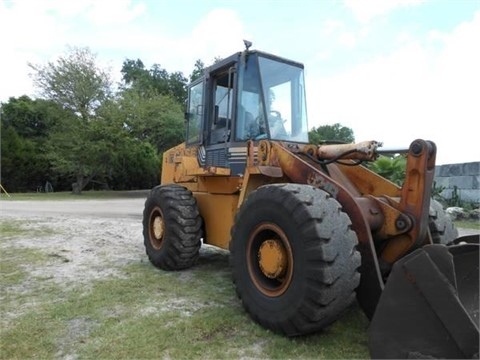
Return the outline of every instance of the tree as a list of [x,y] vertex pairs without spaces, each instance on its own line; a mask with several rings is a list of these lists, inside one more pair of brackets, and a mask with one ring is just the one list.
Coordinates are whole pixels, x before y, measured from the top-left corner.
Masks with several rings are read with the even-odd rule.
[[111,175],[109,179],[109,185],[114,189],[128,189],[130,190],[151,188],[159,183],[159,178],[160,160],[156,150],[148,141],[140,141],[134,138],[129,137],[125,137],[123,142],[116,152],[115,160]]
[[150,70],[145,69],[143,62],[139,59],[135,60],[128,59],[124,61],[121,72],[124,83],[124,89],[130,89],[136,91],[144,96],[154,96],[158,94],[169,96],[176,100],[179,103],[183,105],[187,96],[186,86],[188,81],[181,72],[169,73],[158,64],[154,64]]
[[11,97],[7,103],[2,104],[1,108],[2,114],[2,122],[5,127],[12,126],[19,135],[26,138],[45,138],[51,129],[62,115],[62,109],[52,102],[47,100],[40,99],[34,100],[25,95],[18,98]]
[[51,101],[40,99],[33,100],[26,96],[18,98],[10,98],[8,102],[1,105],[1,150],[2,184],[12,191],[32,191],[45,184],[47,180],[56,185],[56,175],[52,170],[48,157],[48,149],[49,135],[61,119],[69,113]]
[[205,67],[205,65],[203,61],[199,59],[195,61],[194,68],[189,78],[190,80],[190,82],[192,82],[201,77],[203,74]]
[[57,103],[67,109],[69,109],[80,116],[84,121],[88,121],[95,114],[95,110],[107,99],[112,95],[112,83],[110,79],[110,74],[96,65],[96,56],[87,48],[82,48],[72,47],[66,56],[62,56],[55,62],[50,62],[45,65],[40,65],[28,64],[33,70],[34,85],[41,91],[42,96]]
[[75,117],[68,119],[64,119],[50,136],[49,149],[49,158],[55,171],[62,175],[72,180],[72,191],[76,194],[81,194],[82,190],[93,180],[102,181],[102,179],[108,172],[109,157],[114,143],[110,139],[106,139],[105,135],[110,133],[98,121],[92,122],[84,122]]
[[121,71],[123,80],[126,85],[136,84],[144,78],[148,76],[148,70],[146,70],[143,63],[140,59],[134,60],[128,59],[124,61]]
[[[32,190],[41,183],[37,182],[37,176],[34,175],[35,179],[29,178],[25,178],[24,174],[31,173],[31,169],[28,165],[37,161],[36,157],[34,145],[31,140],[21,138],[12,126],[6,126],[2,121],[1,126],[1,184],[11,192]],[[36,185],[31,184],[36,181]]]
[[184,138],[184,116],[181,105],[169,96],[161,95],[152,95],[148,97],[143,96],[137,92],[128,90],[122,92],[121,96],[118,101],[114,118],[118,119],[128,131],[131,136],[141,141],[148,141],[160,154],[164,151],[182,142]]
[[177,102],[183,106],[187,99],[187,84],[188,80],[185,77],[182,72],[174,72],[169,75],[168,80],[168,92]]
[[[194,65],[194,69],[190,75],[189,80],[191,82],[192,82],[203,76],[206,67],[205,63],[201,60],[197,59]],[[218,56],[216,56],[213,60],[213,64],[215,64],[223,60],[223,58]]]
[[355,141],[353,130],[338,123],[332,125],[324,125],[317,128],[314,127],[309,133],[309,142],[313,144],[318,144],[323,141],[331,141],[338,142],[351,143]]
[[50,62],[46,65],[31,65],[35,84],[46,98],[56,103],[70,112],[71,117],[66,115],[51,134],[49,145],[49,157],[54,169],[62,175],[74,177],[73,191],[78,195],[96,176],[105,176],[109,170],[109,163],[112,156],[116,138],[112,135],[118,132],[111,132],[111,128],[106,121],[99,121],[96,111],[111,98],[112,91],[109,73],[96,65],[96,56],[92,54],[88,48],[72,48],[67,56],[62,56],[55,62]]

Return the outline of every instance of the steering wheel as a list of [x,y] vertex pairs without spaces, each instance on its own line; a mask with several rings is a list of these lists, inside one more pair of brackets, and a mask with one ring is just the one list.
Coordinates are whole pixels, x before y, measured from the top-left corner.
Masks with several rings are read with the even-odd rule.
[[274,110],[270,110],[269,115],[269,119],[270,133],[273,138],[281,139],[285,139],[287,137],[287,133],[284,124],[286,120],[282,119],[281,113],[278,111]]
[[266,133],[262,133],[260,134],[254,138],[254,140],[258,140],[267,139],[267,135]]
[[279,111],[274,110],[270,110],[270,115],[281,120],[282,119],[281,114]]

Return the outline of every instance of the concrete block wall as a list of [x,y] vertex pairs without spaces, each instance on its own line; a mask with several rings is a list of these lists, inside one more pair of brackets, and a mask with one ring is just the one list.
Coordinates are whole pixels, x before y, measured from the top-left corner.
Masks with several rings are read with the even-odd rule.
[[434,179],[436,187],[445,187],[445,190],[440,194],[446,199],[451,199],[456,186],[457,189],[457,194],[461,201],[480,204],[480,161],[476,162],[444,165],[436,166]]

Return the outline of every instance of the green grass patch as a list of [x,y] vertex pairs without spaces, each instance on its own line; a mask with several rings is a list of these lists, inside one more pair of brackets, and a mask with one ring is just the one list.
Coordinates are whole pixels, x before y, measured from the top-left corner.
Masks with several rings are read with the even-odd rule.
[[0,263],[0,288],[4,288],[12,285],[19,284],[27,279],[28,275],[26,268],[40,264],[50,260],[49,259],[48,255],[37,250],[29,249],[21,249],[14,247],[6,247],[1,250]]
[[2,239],[21,235],[28,232],[29,231],[23,228],[22,227],[22,222],[20,221],[11,221],[1,220],[0,223],[0,234],[2,235]]
[[454,224],[457,228],[463,228],[480,230],[480,221],[476,220],[456,220],[455,219]]
[[246,313],[235,293],[228,264],[228,252],[213,251],[207,246],[203,247],[198,264],[186,271],[166,272],[158,270],[145,259],[119,268],[123,276],[94,281],[90,284],[66,286],[54,282],[51,278],[33,274],[29,271],[56,260],[51,255],[38,250],[21,248],[14,243],[21,237],[37,238],[39,233],[46,235],[53,233],[52,229],[33,222],[8,221],[2,220],[0,224],[2,235],[2,248],[0,270],[0,296],[1,326],[0,359],[65,358],[96,359],[135,359],[172,358],[176,359],[233,358],[264,358],[275,359],[308,358],[323,359],[368,358],[366,334],[368,322],[358,307],[350,308],[343,318],[321,333],[297,338],[287,338],[273,333],[256,324]]
[[28,275],[26,267],[37,266],[50,260],[49,255],[37,250],[25,248],[15,244],[15,239],[22,238],[30,238],[35,239],[43,236],[47,236],[56,232],[53,229],[46,226],[40,226],[33,222],[29,222],[6,220],[0,220],[1,248],[0,257],[0,287],[2,288],[20,283],[25,280]]
[[38,222],[29,221],[11,220],[0,219],[0,234],[2,240],[11,238],[22,237],[39,237],[51,235],[55,233],[55,230],[50,227],[46,226],[38,225]]
[[[5,326],[2,331],[2,358],[8,359],[33,358],[60,358],[67,357],[113,359],[136,359],[166,358],[184,359],[249,357],[278,359],[293,358],[369,358],[366,343],[366,331],[367,321],[358,308],[351,308],[342,319],[323,332],[312,336],[291,339],[271,333],[253,322],[244,311],[235,295],[225,256],[212,256],[188,271],[178,272],[162,272],[145,262],[141,262],[125,267],[126,278],[97,281],[91,287],[66,290],[52,285],[47,293],[40,290],[35,295],[39,305]],[[8,306],[15,307],[11,301]]]
[[43,308],[37,308],[36,310],[22,317],[18,320],[13,328],[3,328],[1,335],[2,338],[0,355],[2,359],[41,359],[54,358],[58,350],[57,341],[62,332],[64,325],[62,322],[48,316]]

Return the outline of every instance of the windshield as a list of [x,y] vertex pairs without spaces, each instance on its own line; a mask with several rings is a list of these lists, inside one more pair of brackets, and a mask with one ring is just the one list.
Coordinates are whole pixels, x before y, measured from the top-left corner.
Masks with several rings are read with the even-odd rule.
[[265,111],[271,139],[286,140],[300,142],[308,142],[308,134],[304,86],[304,80],[303,69],[289,64],[276,61],[267,58],[259,57],[259,65],[264,98],[266,110]]
[[279,140],[308,143],[308,130],[305,100],[305,93],[303,69],[288,63],[264,57],[260,53],[258,57],[249,57],[246,68],[241,79],[238,108],[239,121],[237,128],[237,139],[241,140],[252,139],[258,140],[267,138]]

